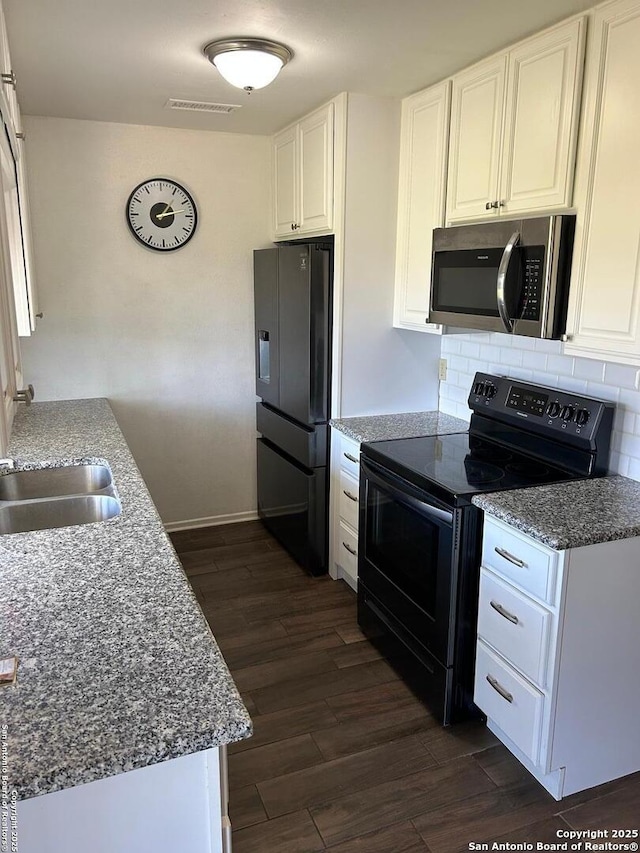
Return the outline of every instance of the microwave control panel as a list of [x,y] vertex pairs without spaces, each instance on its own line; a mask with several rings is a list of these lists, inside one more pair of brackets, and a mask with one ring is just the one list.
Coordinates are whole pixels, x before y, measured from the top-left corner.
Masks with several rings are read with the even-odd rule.
[[520,319],[538,321],[540,317],[541,310],[542,286],[544,275],[544,246],[536,246],[532,247],[526,247],[521,250],[523,254],[522,260],[523,274],[523,280]]

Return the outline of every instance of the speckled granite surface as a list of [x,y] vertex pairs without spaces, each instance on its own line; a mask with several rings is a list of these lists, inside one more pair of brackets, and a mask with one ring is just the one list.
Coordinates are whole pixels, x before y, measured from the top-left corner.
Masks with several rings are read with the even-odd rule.
[[334,419],[330,420],[330,425],[356,441],[363,442],[408,438],[441,434],[459,433],[468,431],[469,424],[463,420],[437,411],[419,412]]
[[0,688],[0,723],[8,725],[9,785],[24,799],[249,737],[252,723],[169,541],[143,481],[106,400],[98,399],[36,404],[19,410],[8,454],[24,463],[54,464],[81,458],[107,460],[123,507],[119,517],[97,524],[0,536],[0,654],[16,654],[20,658],[17,686]]
[[620,476],[613,476],[488,494],[474,497],[471,501],[486,512],[504,521],[553,549],[560,550],[627,538],[640,536],[640,482]]

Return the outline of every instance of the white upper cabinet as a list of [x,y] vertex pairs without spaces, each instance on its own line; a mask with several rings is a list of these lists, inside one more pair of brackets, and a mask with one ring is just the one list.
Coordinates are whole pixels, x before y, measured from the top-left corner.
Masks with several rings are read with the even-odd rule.
[[274,211],[275,217],[274,224],[276,236],[284,235],[291,236],[298,218],[297,136],[299,132],[296,125],[278,134],[273,141],[273,167],[275,207]]
[[584,48],[585,18],[579,18],[554,27],[517,45],[509,51],[478,64],[453,78],[451,141],[447,196],[447,221],[451,222],[496,216],[509,216],[570,206],[572,198],[573,172],[579,115]]
[[274,172],[274,234],[276,238],[290,238],[304,235],[329,233],[333,226],[334,186],[334,104],[331,102],[275,136],[273,140]]
[[591,26],[585,78],[585,101],[576,182],[576,202],[578,213],[571,285],[568,328],[570,341],[565,351],[595,358],[640,365],[640,0],[620,0],[595,9]]
[[4,200],[0,207],[0,454],[5,453],[16,408],[15,398],[17,390],[22,387],[22,373],[14,294],[14,277],[21,272],[15,256],[11,251],[11,246],[16,237],[16,212],[12,202],[16,192],[16,175],[13,157],[6,137],[3,133],[0,137],[0,194]]
[[496,203],[499,175],[507,59],[506,54],[479,64],[455,76],[453,80],[450,138],[450,151],[447,193],[447,221],[453,221],[487,216],[498,211],[489,206]]
[[0,88],[0,130],[8,143],[7,151],[13,162],[14,178],[9,182],[4,180],[3,195],[8,234],[8,249],[12,270],[11,282],[13,287],[17,328],[19,336],[28,336],[35,330],[36,318],[36,299],[31,240],[31,232],[24,147],[24,135],[22,131],[20,110],[16,94],[16,82],[12,67],[4,16],[0,3],[0,70],[2,77]]
[[447,81],[404,99],[402,106],[401,135],[394,310],[394,326],[439,334],[442,326],[427,323],[429,304],[433,228],[444,226],[446,166],[451,83]]

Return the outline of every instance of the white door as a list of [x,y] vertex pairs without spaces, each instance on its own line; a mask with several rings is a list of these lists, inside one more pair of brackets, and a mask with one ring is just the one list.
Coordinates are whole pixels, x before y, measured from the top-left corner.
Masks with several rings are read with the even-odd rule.
[[448,81],[405,99],[402,105],[402,112],[396,265],[394,312],[394,326],[440,333],[441,326],[427,323],[429,304],[432,252],[432,229],[444,225],[445,184],[451,83]]
[[503,205],[500,209],[502,215],[517,214],[521,212],[570,206],[573,183],[575,148],[578,127],[584,46],[585,19],[581,18],[547,31],[542,36],[531,39],[510,52],[505,117],[505,126],[499,198]]
[[453,78],[450,136],[450,153],[447,188],[447,222],[477,218],[485,218],[498,214],[499,167],[501,147],[507,55],[503,54],[474,66]]
[[274,182],[274,231],[276,236],[291,236],[294,232],[299,218],[298,207],[297,140],[297,126],[293,126],[274,136],[273,147],[274,164],[273,168]]
[[565,350],[604,359],[640,365],[640,7],[640,0],[621,0],[597,9],[594,13],[585,72],[585,106],[582,124],[576,186],[577,228],[573,263],[569,323],[570,341]]
[[1,400],[0,429],[0,443],[6,443],[9,437],[16,407],[14,400],[16,389],[22,387],[22,373],[14,298],[13,277],[17,266],[12,261],[10,249],[11,242],[15,237],[15,221],[7,213],[15,200],[16,178],[14,163],[10,149],[4,132],[0,136],[0,195],[3,199],[0,203],[0,389]]
[[333,204],[334,118],[334,104],[329,104],[302,120],[299,124],[300,192],[300,233],[331,231],[333,223]]

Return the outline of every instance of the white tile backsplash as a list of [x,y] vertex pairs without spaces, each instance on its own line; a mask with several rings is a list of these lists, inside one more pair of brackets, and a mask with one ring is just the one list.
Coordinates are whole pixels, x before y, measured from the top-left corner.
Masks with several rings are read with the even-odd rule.
[[440,410],[469,421],[470,413],[466,400],[476,371],[494,373],[612,401],[617,405],[610,463],[611,470],[640,481],[640,370],[635,367],[563,355],[561,342],[540,340],[493,333],[442,335],[442,357],[448,360],[448,379],[440,384]]

